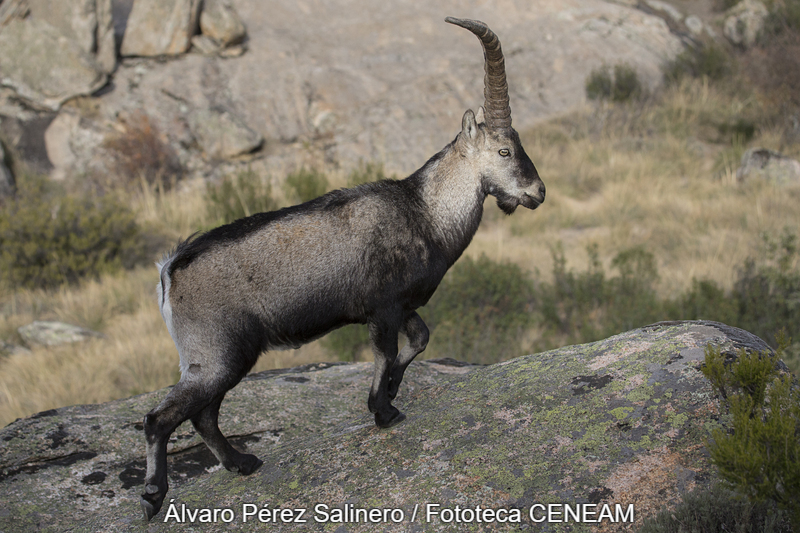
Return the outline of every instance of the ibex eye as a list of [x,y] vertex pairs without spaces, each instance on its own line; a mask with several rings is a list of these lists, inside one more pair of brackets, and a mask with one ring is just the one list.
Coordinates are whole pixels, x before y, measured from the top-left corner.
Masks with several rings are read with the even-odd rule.
[[500,149],[499,152],[500,155],[504,157],[508,157],[510,155],[510,151],[507,149]]

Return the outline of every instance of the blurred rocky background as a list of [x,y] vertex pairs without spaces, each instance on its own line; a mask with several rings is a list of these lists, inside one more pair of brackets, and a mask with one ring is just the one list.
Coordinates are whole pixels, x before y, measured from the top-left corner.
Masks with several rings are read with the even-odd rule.
[[447,15],[484,19],[501,37],[507,59],[515,126],[520,130],[570,110],[585,101],[584,78],[600,64],[625,62],[635,68],[647,88],[661,83],[660,65],[676,56],[694,35],[709,31],[701,21],[662,7],[600,0],[475,2],[397,2],[366,10],[347,0],[262,3],[250,0],[3,0],[0,4],[0,135],[27,165],[56,179],[117,173],[114,139],[150,128],[174,159],[163,167],[142,170],[205,176],[219,174],[245,162],[255,171],[285,170],[322,156],[328,165],[350,168],[360,161],[380,160],[392,171],[409,174],[456,135],[463,111],[482,104],[482,53],[474,37],[442,22]]

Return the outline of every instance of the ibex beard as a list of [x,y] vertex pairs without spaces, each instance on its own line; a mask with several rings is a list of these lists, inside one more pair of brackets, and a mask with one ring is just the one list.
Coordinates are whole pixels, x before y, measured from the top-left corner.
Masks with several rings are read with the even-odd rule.
[[[407,366],[427,345],[430,332],[416,310],[427,303],[444,276],[470,243],[481,221],[485,196],[494,195],[501,210],[510,215],[519,205],[535,210],[545,199],[545,187],[512,126],[503,55],[498,38],[483,22],[449,18],[445,20],[472,31],[483,45],[485,60],[485,102],[476,115],[469,109],[463,116],[461,131],[453,141],[405,180],[387,180],[331,192],[304,204],[247,217],[182,242],[159,263],[160,281],[157,289],[161,313],[178,350],[182,377],[164,400],[143,418],[147,449],[147,471],[141,505],[147,521],[160,510],[167,491],[167,441],[174,430],[187,418],[225,468],[247,476],[263,463],[253,455],[241,453],[231,446],[218,427],[219,410],[225,394],[247,374],[265,350],[300,346],[342,326],[355,323],[367,324],[376,363],[367,405],[378,427],[389,428],[406,418],[393,404]],[[408,344],[398,351],[398,333],[406,336]]]

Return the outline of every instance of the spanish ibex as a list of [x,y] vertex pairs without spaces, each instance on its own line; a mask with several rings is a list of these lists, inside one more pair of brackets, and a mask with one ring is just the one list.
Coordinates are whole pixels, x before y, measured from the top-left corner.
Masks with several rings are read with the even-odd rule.
[[[164,400],[144,418],[147,449],[146,489],[140,500],[147,520],[159,511],[168,489],[166,452],[169,435],[187,418],[226,469],[249,475],[263,463],[255,455],[242,454],[231,446],[218,427],[218,414],[224,395],[244,377],[264,350],[299,346],[349,323],[367,324],[376,363],[367,405],[378,427],[388,428],[406,417],[392,404],[409,363],[426,347],[430,332],[415,310],[427,303],[447,271],[471,242],[481,220],[485,196],[494,195],[501,210],[510,215],[520,205],[535,210],[545,199],[545,188],[512,126],[503,55],[497,36],[482,22],[449,18],[445,21],[471,30],[481,41],[485,57],[485,107],[464,113],[461,133],[421,168],[404,180],[387,180],[332,192],[303,204],[241,219],[185,241],[161,261],[158,295],[162,315],[179,352],[182,377]],[[398,354],[398,332],[406,336],[409,342]]]

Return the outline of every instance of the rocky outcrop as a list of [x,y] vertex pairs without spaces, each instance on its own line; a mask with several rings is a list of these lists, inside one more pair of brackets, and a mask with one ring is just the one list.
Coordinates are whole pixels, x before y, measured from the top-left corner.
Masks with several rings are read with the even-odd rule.
[[16,19],[21,20],[28,16],[30,9],[27,0],[0,0],[0,27],[4,26],[12,20]]
[[65,0],[57,2],[46,0],[7,0],[0,5],[0,83],[15,89],[17,93],[36,107],[55,110],[65,101],[75,96],[90,94],[106,84],[106,74],[112,73],[116,67],[116,49],[111,10],[113,0]]
[[736,175],[738,181],[760,180],[769,181],[781,185],[800,184],[800,162],[774,151],[762,148],[753,148],[746,151],[742,158],[740,166],[737,170]]
[[[47,157],[53,167],[50,171],[51,180],[62,181],[71,175],[96,176],[113,176],[113,178],[121,179],[113,165],[113,155],[103,147],[114,131],[107,124],[95,117],[83,115],[74,106],[64,106],[49,124],[43,135]],[[89,108],[92,101],[82,102],[84,109]]]
[[97,25],[95,33],[96,37],[96,41],[95,52],[97,60],[106,73],[113,73],[117,65],[117,42],[115,32],[115,25],[113,17],[113,9],[112,0],[96,0],[96,9]]
[[62,35],[75,44],[87,54],[93,55],[104,72],[109,73],[113,72],[116,67],[116,51],[113,31],[112,8],[112,0],[62,0],[55,2],[48,0],[26,0],[30,7],[31,17],[45,22],[54,27]]
[[263,142],[263,137],[249,128],[242,119],[224,109],[197,110],[189,116],[191,128],[202,149],[205,156],[211,160],[228,159],[251,152],[259,148]]
[[[200,523],[203,531],[253,530],[263,526],[252,513],[244,524],[245,511],[280,508],[307,509],[308,527],[322,529],[318,503],[332,509],[380,508],[398,510],[384,527],[421,531],[461,531],[464,525],[427,516],[428,504],[439,504],[441,509],[471,509],[520,510],[520,523],[491,523],[491,529],[510,530],[533,526],[527,512],[536,504],[584,504],[634,506],[636,521],[675,504],[686,492],[705,489],[716,478],[703,444],[711,429],[728,423],[699,367],[706,345],[713,344],[732,355],[737,349],[770,350],[760,339],[742,330],[711,322],[661,323],[586,345],[567,347],[479,368],[450,361],[424,361],[411,364],[396,403],[409,417],[391,430],[378,430],[365,406],[372,364],[322,364],[251,375],[229,393],[221,410],[220,425],[236,446],[262,458],[265,464],[251,476],[242,477],[223,470],[187,423],[179,428],[169,443],[170,498],[149,528],[185,531],[190,512],[199,523],[201,509],[218,510],[216,523]],[[0,431],[0,487],[7,503],[0,517],[1,531],[142,531],[139,503],[145,468],[142,416],[167,394],[167,389],[107,404],[58,408],[16,421]],[[347,532],[373,531],[374,523],[344,523]],[[279,522],[269,527],[291,531],[296,524]],[[220,518],[221,510],[230,509],[231,524]],[[329,530],[343,525],[329,522]]]
[[671,4],[661,0],[645,0],[644,3],[653,10],[662,12],[664,13],[675,22],[679,22],[683,21],[684,17],[683,13]]
[[202,34],[208,36],[221,46],[225,47],[232,45],[238,44],[246,37],[246,29],[230,0],[204,0],[203,10],[200,16],[200,27]]
[[68,343],[81,342],[93,337],[103,337],[100,333],[66,323],[54,321],[35,321],[30,324],[18,328],[18,332],[21,338],[29,345],[34,344],[49,346],[55,346]]
[[0,30],[0,84],[12,87],[17,94],[35,105],[55,110],[65,101],[75,96],[90,94],[106,84],[107,76],[93,54],[88,53],[76,42],[45,21],[31,16],[24,20],[14,19]]
[[192,36],[197,32],[198,18],[202,4],[202,0],[136,0],[130,13],[120,53],[124,56],[149,56],[176,55],[186,52],[190,46]]
[[246,51],[243,42],[247,36],[245,26],[230,0],[205,0],[200,18],[200,29],[202,33],[192,37],[192,45],[194,50],[206,55],[218,55],[222,57],[238,57]]
[[[681,37],[687,45],[693,47],[698,45],[698,38],[701,40],[707,38],[715,39],[716,37],[714,30],[696,15],[687,15],[670,2],[659,0],[644,0],[637,2],[631,2],[631,4],[644,11],[661,17],[669,27],[673,34]],[[681,7],[687,7],[685,4]]]
[[51,122],[44,134],[44,143],[48,158],[53,167],[50,177],[56,181],[63,181],[74,168],[77,159],[72,147],[72,140],[78,138],[80,125],[80,118],[77,114],[62,111]]
[[[310,10],[295,2],[277,3],[269,11],[249,0],[230,0],[240,18],[247,22],[247,53],[235,59],[219,58],[206,33],[195,37],[195,47],[210,55],[187,54],[168,62],[129,62],[115,75],[115,90],[101,97],[110,122],[121,110],[146,109],[186,161],[198,157],[186,135],[193,110],[222,108],[245,120],[246,126],[264,138],[270,153],[248,163],[257,174],[278,174],[313,150],[314,157],[346,168],[362,160],[381,160],[391,173],[410,174],[447,143],[458,130],[464,110],[483,104],[483,58],[480,46],[443,23],[443,13],[467,13],[490,24],[502,40],[506,58],[515,128],[524,130],[545,119],[566,112],[585,101],[585,77],[600,64],[629,63],[649,88],[661,82],[660,65],[683,49],[681,43],[661,18],[627,7],[596,0],[572,0],[565,2],[513,0],[500,12],[481,2],[423,4],[390,3],[375,12],[356,12],[343,0],[323,3]],[[215,167],[207,172],[231,172],[230,167]]]
[[13,344],[0,339],[0,355],[28,355],[32,352],[30,350],[24,347]]
[[723,34],[728,38],[731,43],[745,48],[749,48],[753,46],[763,28],[768,15],[768,11],[764,4],[758,0],[743,0],[726,12],[726,16],[723,27]]
[[[682,50],[681,39],[672,33],[666,19],[635,8],[599,0],[510,0],[501,11],[483,2],[390,3],[373,12],[356,11],[344,0],[324,2],[310,10],[303,2],[276,2],[267,11],[255,0],[204,0],[173,0],[135,0],[128,16],[115,4],[118,16],[126,21],[121,54],[128,56],[173,55],[169,61],[128,57],[114,74],[114,84],[91,104],[92,114],[79,110],[79,127],[71,129],[78,138],[61,138],[61,146],[72,145],[75,157],[68,172],[91,176],[106,136],[114,135],[119,117],[145,111],[171,144],[189,174],[209,177],[238,170],[241,156],[213,155],[230,153],[205,140],[194,111],[222,109],[249,131],[245,144],[270,146],[246,162],[255,173],[279,175],[310,158],[346,169],[362,161],[382,161],[389,172],[405,175],[415,170],[453,138],[465,110],[483,104],[481,46],[442,22],[443,14],[462,13],[488,22],[501,38],[505,49],[515,128],[525,130],[546,119],[566,112],[585,102],[585,78],[601,64],[627,63],[648,88],[661,83],[660,65]],[[17,80],[34,63],[17,53],[14,60],[21,63],[20,75],[6,76],[7,63],[0,59],[4,79]],[[58,7],[95,5],[99,36],[102,0],[71,0]],[[80,90],[47,97],[52,109],[71,94],[86,94],[99,84],[91,83]],[[33,14],[19,23],[44,22]],[[199,53],[182,54],[191,44]],[[55,76],[53,81],[63,83],[71,77]],[[45,66],[38,75],[54,71]],[[70,46],[83,50],[76,39]],[[235,159],[227,166],[218,161]],[[53,160],[56,170],[64,166]]]

